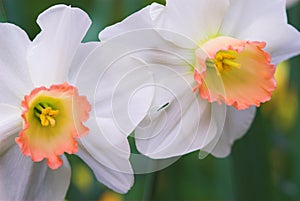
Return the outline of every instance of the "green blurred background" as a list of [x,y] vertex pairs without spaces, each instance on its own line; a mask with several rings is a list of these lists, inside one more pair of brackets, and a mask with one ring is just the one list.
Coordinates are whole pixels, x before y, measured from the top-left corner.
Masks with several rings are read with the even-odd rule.
[[[300,200],[300,78],[300,57],[298,56],[278,66],[276,75],[278,83],[278,87],[271,100],[259,109],[253,124],[247,135],[234,144],[232,154],[224,159],[219,159],[209,156],[202,160],[198,160],[198,151],[182,157],[166,169],[150,174],[135,176],[135,183],[132,189],[125,195],[118,195],[96,181],[89,168],[76,156],[68,156],[72,167],[72,181],[65,200],[73,201],[77,200],[126,201],[138,201],[142,200],[169,201],[230,200],[252,201],[261,200],[267,201],[280,200]],[[2,22],[8,22],[16,24],[25,30],[32,40],[40,30],[35,21],[39,13],[55,4],[61,3],[81,8],[88,13],[92,20],[93,24],[84,41],[97,40],[97,34],[105,27],[121,20],[132,13],[155,1],[152,0],[85,0],[77,1],[66,0],[62,1],[56,0],[0,0],[1,8],[0,18]],[[300,30],[300,2],[288,9],[289,22]],[[156,2],[164,3],[164,0],[157,0]]]

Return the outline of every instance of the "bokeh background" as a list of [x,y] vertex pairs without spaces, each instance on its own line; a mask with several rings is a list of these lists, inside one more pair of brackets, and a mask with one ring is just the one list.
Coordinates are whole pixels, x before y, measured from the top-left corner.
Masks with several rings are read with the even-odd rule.
[[[76,156],[68,156],[72,167],[72,178],[70,187],[66,197],[68,201],[96,200],[105,201],[151,201],[191,201],[214,200],[229,200],[254,201],[262,200],[266,201],[281,200],[300,200],[300,56],[278,65],[276,75],[278,86],[270,102],[264,104],[259,109],[252,126],[247,135],[235,143],[231,155],[224,159],[219,159],[209,156],[202,160],[198,160],[198,153],[196,152],[184,156],[167,168],[154,173],[135,176],[135,183],[132,189],[125,195],[120,195],[111,191],[103,185],[97,182],[89,168]],[[61,3],[81,8],[88,13],[94,23],[86,36],[85,41],[97,40],[98,33],[105,27],[121,20],[143,7],[155,1],[152,0],[66,0],[62,1],[56,0],[0,0],[0,22],[8,22],[16,24],[25,30],[32,40],[40,30],[35,21],[39,13],[53,5]],[[300,2],[287,9],[289,22],[300,30]],[[155,0],[163,5],[165,0]]]

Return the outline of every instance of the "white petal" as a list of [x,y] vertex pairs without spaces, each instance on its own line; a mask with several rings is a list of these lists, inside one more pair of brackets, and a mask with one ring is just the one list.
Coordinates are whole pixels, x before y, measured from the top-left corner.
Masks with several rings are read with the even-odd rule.
[[[96,103],[95,108],[96,116],[109,118],[114,120],[115,123],[124,134],[130,134],[138,124],[145,116],[151,104],[154,91],[149,85],[153,83],[153,77],[146,67],[141,66],[139,62],[135,63],[132,58],[128,57],[115,64],[117,65],[112,65],[103,75],[99,81],[95,98]],[[136,65],[136,68],[132,68]]]
[[[114,37],[119,36],[123,34],[129,34],[138,30],[143,30],[145,31],[151,29],[157,31],[162,38],[154,40],[147,35],[143,35],[142,32],[134,39],[138,38],[143,40],[149,45],[146,45],[145,49],[151,45],[155,48],[164,49],[166,45],[165,43],[171,41],[174,45],[188,47],[194,49],[198,45],[193,38],[188,37],[178,30],[174,31],[173,25],[168,26],[170,22],[163,23],[168,20],[168,16],[166,16],[166,10],[165,6],[155,3],[154,3],[131,15],[127,18],[121,22],[106,28],[101,33],[100,31],[99,37],[101,41],[105,41]],[[155,42],[154,41],[163,39],[160,44]],[[150,43],[154,42],[154,45]],[[160,25],[163,24],[163,26]],[[127,41],[121,41],[126,42]],[[131,46],[131,44],[128,45]]]
[[90,133],[86,136],[80,138],[81,144],[80,148],[77,154],[79,156],[91,167],[94,173],[98,180],[110,188],[118,192],[122,193],[126,193],[130,189],[133,184],[133,172],[129,160],[130,150],[129,145],[127,139],[115,126],[113,122],[109,119],[96,119],[91,118],[87,123],[87,124],[90,129]]
[[[134,180],[133,173],[130,174],[118,171],[107,167],[98,162],[94,157],[90,155],[88,151],[84,151],[84,149],[79,149],[77,155],[84,160],[93,171],[97,179],[98,180],[105,185],[111,189],[117,192],[122,193],[127,193],[130,188],[132,187]],[[116,162],[120,163],[123,167],[122,163],[124,163],[122,160]]]
[[0,146],[2,146],[2,142],[1,141],[9,137],[9,136],[19,132],[20,131],[22,127],[21,112],[18,108],[8,105],[2,104],[0,103]]
[[1,149],[0,166],[0,200],[63,200],[66,194],[69,185],[70,179],[70,168],[68,163],[66,159],[64,158],[63,166],[56,170],[55,171],[48,168],[48,166],[43,162],[37,163],[33,163],[29,157],[25,157],[21,152],[19,147],[14,143],[14,138],[10,138],[11,147],[5,150]]
[[[281,24],[274,24],[268,26],[268,33],[267,31],[263,32],[256,32],[257,35],[254,34],[252,37],[258,39],[262,41],[266,41],[267,45],[265,49],[267,52],[271,54],[272,58],[272,63],[276,64],[276,65],[281,62],[299,54],[300,54],[300,33],[293,27],[289,25],[282,26],[284,25]],[[256,27],[261,27],[267,25],[261,21],[257,23]]]
[[[254,24],[262,20],[265,22],[266,19],[270,20],[271,24],[277,21],[282,22],[287,22],[284,6],[284,2],[280,0],[275,0],[271,1],[267,0],[254,0],[250,1],[230,0],[230,5],[225,15],[220,32],[222,34],[233,36],[238,36]],[[261,30],[255,30],[259,32],[263,30]],[[253,34],[252,31],[249,35]]]
[[104,30],[99,33],[99,40],[104,41],[117,36],[121,34],[135,30],[142,29],[153,28],[152,15],[157,15],[163,10],[164,6],[156,3],[154,3],[151,5],[146,7],[135,13],[131,15],[121,22],[105,28]]
[[30,41],[28,37],[25,32],[16,26],[12,24],[6,23],[1,23],[0,26],[0,78],[0,92],[1,90],[0,99],[1,103],[11,104],[16,106],[20,106],[21,101],[26,93],[32,89],[32,82],[28,70],[26,56]]
[[225,157],[229,155],[231,150],[231,147],[234,141],[240,138],[246,133],[250,126],[255,116],[256,111],[256,107],[252,107],[246,110],[236,110],[235,108],[227,106],[226,120],[225,122],[224,129],[223,131],[220,139],[213,150],[212,151],[212,155],[216,156],[217,157]]
[[[156,44],[162,39],[155,31],[145,31],[121,35],[111,40],[104,42],[91,53],[81,67],[76,83],[81,93],[86,95],[93,106],[97,117],[101,117],[114,119],[116,125],[126,135],[130,134],[137,125],[145,116],[151,104],[154,91],[149,87],[153,82],[153,78],[152,73],[148,71],[147,66],[130,56],[137,52],[143,52],[148,47],[152,47],[153,43]],[[141,34],[148,35],[150,39],[156,39],[150,42],[140,39],[136,40],[137,35]]]
[[220,136],[225,120],[225,110],[221,107],[217,107],[199,98],[193,90],[194,86],[192,75],[182,75],[170,68],[163,67],[158,65],[156,68],[153,64],[153,71],[157,72],[155,75],[157,84],[155,98],[149,113],[148,115],[135,131],[136,144],[139,151],[144,154],[152,158],[167,158],[181,155],[200,149],[207,147],[210,143]]
[[40,188],[34,192],[37,192],[37,194],[32,194],[32,199],[41,200],[60,200],[64,199],[69,186],[70,181],[71,177],[71,169],[69,164],[65,156],[62,156],[63,161],[63,165],[58,169],[56,170],[51,170],[45,163],[37,165],[35,163],[35,169],[39,168],[42,172],[43,168],[45,172],[43,177],[37,178],[36,179],[40,181],[40,185],[36,186]]
[[37,22],[40,26],[42,31],[40,33],[34,40],[28,55],[28,63],[33,81],[36,86],[44,85],[47,86],[54,83],[61,83],[68,80],[67,79],[68,72],[74,56],[91,23],[91,22],[87,14],[78,8],[73,8],[63,5],[57,5],[50,8],[44,12],[38,17]]
[[[171,31],[174,33],[182,35],[197,44],[202,42],[218,32],[222,22],[223,16],[229,4],[229,0],[218,1],[220,0],[184,0],[186,1],[178,0],[168,0],[166,6],[162,14],[158,16],[154,19],[154,27],[157,28]],[[186,47],[185,44],[180,44],[181,46]]]
[[82,64],[90,53],[96,48],[99,43],[97,42],[91,42],[87,43],[81,43],[78,48],[71,65],[69,72],[69,80],[68,78],[69,83],[74,84],[77,78],[79,71],[80,73],[80,68]]
[[272,54],[272,63],[276,64],[288,58],[300,53],[300,33],[294,28],[287,24],[287,19],[285,5],[285,1],[277,0],[270,1],[266,0],[256,0],[246,1],[232,0],[229,8],[224,18],[222,26],[220,30],[220,34],[225,35],[229,35],[240,39],[256,41],[266,41],[266,51]]

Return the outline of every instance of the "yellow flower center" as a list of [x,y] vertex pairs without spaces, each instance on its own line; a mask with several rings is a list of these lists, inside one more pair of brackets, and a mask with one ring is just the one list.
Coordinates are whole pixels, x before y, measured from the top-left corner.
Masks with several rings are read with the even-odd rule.
[[219,75],[223,72],[227,72],[233,69],[234,68],[240,68],[240,64],[236,61],[235,61],[237,57],[237,51],[233,50],[221,50],[217,52],[214,59],[212,61],[217,70]]
[[59,110],[54,110],[46,103],[39,103],[34,107],[35,111],[35,115],[40,119],[41,123],[41,125],[46,127],[50,125],[52,127],[54,127],[56,123],[55,118],[58,114],[59,112]]

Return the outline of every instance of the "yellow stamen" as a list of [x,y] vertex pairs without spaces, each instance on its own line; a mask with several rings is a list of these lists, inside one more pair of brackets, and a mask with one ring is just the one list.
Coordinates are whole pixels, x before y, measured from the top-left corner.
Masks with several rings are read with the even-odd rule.
[[240,64],[239,63],[235,61],[237,57],[237,51],[231,50],[221,50],[217,52],[214,59],[213,60],[214,65],[218,71],[219,76],[222,72],[227,72],[233,69],[234,68],[240,68]]
[[46,127],[50,125],[52,127],[54,127],[56,123],[55,118],[58,115],[59,111],[60,110],[53,110],[51,107],[44,103],[40,103],[35,106],[35,115],[40,119],[41,123],[41,125]]

